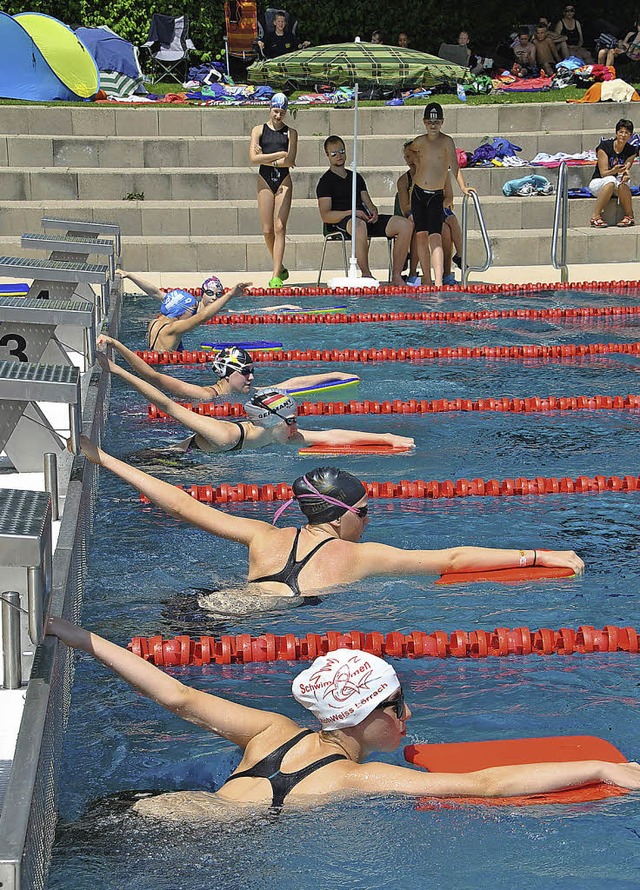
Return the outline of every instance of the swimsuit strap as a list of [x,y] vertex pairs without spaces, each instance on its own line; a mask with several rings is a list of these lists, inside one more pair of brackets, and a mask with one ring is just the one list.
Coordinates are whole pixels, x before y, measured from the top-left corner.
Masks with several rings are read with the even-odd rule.
[[300,535],[301,529],[296,529],[294,541],[285,565],[279,572],[269,575],[253,579],[250,579],[249,583],[256,583],[266,581],[274,581],[282,583],[289,586],[294,596],[301,596],[298,581],[299,574],[319,549],[333,539],[328,538],[320,542],[304,557],[300,560],[296,559],[298,540]]
[[153,329],[153,325],[162,318],[159,315],[155,320],[151,322],[150,329],[148,334],[149,348],[151,352],[154,348],[158,338],[161,332],[171,321],[168,321],[158,329],[152,343],[150,337],[151,332]]
[[312,730],[306,729],[287,741],[255,764],[247,769],[232,775],[226,780],[225,784],[234,779],[241,778],[266,778],[272,786],[272,807],[281,808],[285,798],[292,788],[309,775],[326,765],[335,761],[349,759],[343,754],[331,754],[292,773],[281,773],[280,768],[283,760],[287,753],[305,737],[314,734]]
[[244,424],[243,422],[235,421],[228,421],[238,427],[240,434],[238,440],[232,448],[226,450],[224,453],[230,453],[242,450],[242,449],[246,434]]

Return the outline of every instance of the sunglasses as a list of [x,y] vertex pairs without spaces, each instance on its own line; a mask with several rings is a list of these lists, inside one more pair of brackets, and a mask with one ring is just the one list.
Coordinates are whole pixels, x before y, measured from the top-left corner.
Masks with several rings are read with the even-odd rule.
[[403,717],[406,709],[404,693],[401,686],[397,699],[387,700],[376,706],[374,710],[384,709],[392,707],[395,709],[396,716],[400,721]]
[[335,150],[329,151],[329,155],[330,157],[334,157],[338,155],[345,155],[346,153],[346,149],[337,149],[339,150]]

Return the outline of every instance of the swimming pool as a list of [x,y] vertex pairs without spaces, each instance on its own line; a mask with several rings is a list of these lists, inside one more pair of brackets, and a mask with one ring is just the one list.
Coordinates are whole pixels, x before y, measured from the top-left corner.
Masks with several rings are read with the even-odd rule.
[[[90,801],[126,788],[186,788],[220,784],[234,763],[232,747],[158,709],[83,656],[78,666],[62,781],[60,830],[49,882],[49,888],[122,887],[195,888],[205,882],[220,887],[308,886],[310,879],[324,887],[361,888],[511,887],[517,880],[531,887],[635,887],[640,854],[640,807],[634,797],[566,807],[415,811],[413,801],[376,800],[285,812],[276,823],[262,816],[242,831],[240,825],[187,830],[148,825],[101,805],[83,816]],[[425,501],[374,501],[367,537],[400,546],[444,547],[459,543],[577,549],[587,562],[587,574],[577,581],[501,586],[480,584],[438,589],[429,579],[373,580],[324,598],[322,604],[239,619],[213,619],[198,607],[193,588],[232,585],[245,577],[244,550],[177,524],[139,502],[133,491],[103,472],[96,514],[83,622],[121,643],[138,634],[304,632],[342,629],[400,631],[509,626],[638,625],[637,493]],[[612,654],[587,657],[394,662],[414,714],[408,729],[413,742],[591,733],[612,741],[631,758],[640,747],[637,695],[640,669],[633,656]],[[305,418],[302,425],[356,427],[416,436],[416,453],[399,457],[341,458],[341,465],[365,479],[431,479],[551,475],[638,474],[637,411],[598,411],[525,415],[483,413],[377,417]],[[343,398],[374,399],[554,395],[624,394],[637,392],[638,362],[633,356],[613,355],[561,362],[456,360],[340,366],[363,376],[362,384]],[[570,323],[505,320],[455,325],[264,326],[260,338],[283,340],[287,346],[456,345],[632,341],[639,333],[633,318]],[[300,664],[186,668],[179,673],[194,684],[307,721],[287,692]],[[289,481],[316,462],[295,454],[266,450],[245,458],[229,455],[187,457],[179,466],[156,466],[154,472],[173,482]],[[144,401],[114,381],[106,447],[124,457],[185,435],[176,424],[148,423]],[[607,305],[636,301],[635,297],[595,293],[535,295],[535,305]],[[152,301],[129,301],[123,318],[122,340],[140,347]],[[476,301],[456,293],[437,306],[448,309],[531,305],[531,297],[486,296]],[[314,370],[319,364],[259,366],[258,385]],[[416,309],[416,299],[367,300],[367,310]],[[271,518],[275,507],[260,503],[229,507],[243,515]],[[210,369],[179,367],[169,372],[196,381],[211,373]],[[256,329],[233,328],[239,339],[256,337]],[[387,759],[403,763],[401,750]],[[190,345],[209,338],[195,334]]]

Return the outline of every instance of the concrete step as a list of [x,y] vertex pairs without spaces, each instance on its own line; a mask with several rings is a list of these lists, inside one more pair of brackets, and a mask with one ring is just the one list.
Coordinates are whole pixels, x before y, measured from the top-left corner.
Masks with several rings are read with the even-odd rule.
[[[39,168],[15,167],[0,168],[0,201],[45,201],[54,202],[74,200],[93,201],[98,195],[101,200],[126,200],[128,195],[143,194],[146,201],[237,201],[255,199],[257,170],[252,167],[201,167],[196,170],[180,167],[150,168]],[[465,168],[464,175],[467,184],[474,187],[480,195],[500,195],[504,182],[536,172],[545,176],[552,182],[557,182],[557,168],[525,167]],[[405,170],[405,166],[369,167],[363,165],[359,170],[365,177],[370,195],[376,201],[395,196],[397,179]],[[301,167],[294,171],[294,200],[314,198],[317,183],[325,167]],[[586,185],[591,178],[593,166],[571,167],[569,174],[569,187]]]
[[[4,106],[2,112],[2,133],[23,135],[130,136],[249,136],[252,127],[267,120],[267,107],[232,108],[210,107],[177,108],[165,105],[158,107],[96,107],[87,103],[76,107]],[[633,103],[617,103],[613,114],[609,103],[565,104],[560,95],[557,103],[510,104],[507,98],[504,104],[488,106],[445,105],[445,132],[502,135],[521,133],[569,132],[578,133],[583,130],[598,130],[609,134],[615,117],[633,117]],[[424,105],[399,107],[360,107],[358,131],[363,135],[398,135],[423,132],[422,117]],[[332,133],[347,135],[353,131],[353,109],[317,107],[292,107],[288,120],[302,135],[324,137]]]
[[[208,136],[112,136],[106,140],[103,136],[8,135],[0,138],[0,166],[55,168],[155,168],[246,167],[248,163],[249,140],[247,136],[212,135]],[[574,132],[567,130],[550,133],[511,133],[508,138],[522,149],[520,156],[527,161],[542,151],[552,154],[562,151],[580,152],[595,148],[605,133],[601,130]],[[402,148],[405,138],[399,133],[391,135],[365,136],[359,140],[358,155],[359,163],[369,167],[395,165],[402,161]],[[326,165],[322,136],[300,136],[298,147],[297,163],[301,167]],[[457,147],[471,152],[479,146],[484,138],[495,134],[466,132],[454,134]],[[345,133],[345,140],[352,157],[352,139]]]
[[[262,234],[255,198],[232,202],[211,201],[140,201],[61,202],[55,205],[56,212],[71,218],[117,221],[124,236],[160,236],[215,237],[222,235],[241,237]],[[552,227],[555,197],[530,196],[526,197],[481,196],[481,204],[488,231],[523,228],[548,229]],[[0,202],[0,236],[17,236],[25,232],[39,232],[41,217],[50,211],[52,205],[46,202],[6,202]],[[288,224],[288,234],[316,234],[322,229],[316,200],[295,198]],[[594,202],[588,198],[569,201],[569,224],[574,227],[588,227]],[[379,200],[377,205],[380,212],[393,213],[393,201],[388,197]],[[605,219],[612,224],[618,220],[615,201],[605,212]],[[461,201],[456,197],[455,209],[460,219]],[[475,227],[474,210],[470,209],[471,228]]]
[[[199,272],[204,275],[231,269],[246,273],[249,281],[253,274],[270,271],[270,259],[262,237],[258,235],[239,237],[226,235],[213,237],[157,236],[130,236],[123,240],[123,267],[140,272]],[[597,230],[586,227],[571,227],[568,233],[568,262],[572,264],[625,262],[638,254],[638,228]],[[495,266],[550,264],[551,230],[546,228],[523,230],[494,230],[490,234]],[[318,269],[322,249],[322,236],[316,233],[305,235],[294,234],[287,238],[285,261],[288,267],[301,271]],[[371,246],[372,268],[386,268],[387,250],[384,239],[373,239]],[[476,266],[484,260],[484,251],[478,232],[472,231],[469,236],[470,262]],[[326,268],[338,268],[341,261],[341,247],[337,244],[329,244],[327,254]],[[0,250],[9,255],[16,251],[20,239],[2,236],[0,240]]]

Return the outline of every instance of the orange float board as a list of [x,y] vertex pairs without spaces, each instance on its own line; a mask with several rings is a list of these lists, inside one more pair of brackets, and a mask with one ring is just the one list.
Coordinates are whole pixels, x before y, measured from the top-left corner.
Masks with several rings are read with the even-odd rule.
[[[627,762],[627,758],[613,745],[605,740],[591,736],[567,736],[476,742],[408,745],[404,750],[405,760],[433,772],[463,773],[496,766],[553,762],[575,762],[585,760],[601,760],[609,762]],[[561,803],[566,804],[591,801],[627,794],[627,789],[601,783],[544,794],[501,798],[441,798],[431,801],[424,799],[418,805],[418,809],[431,809],[463,804],[479,804],[491,806],[525,806]]]
[[350,445],[327,445],[323,444],[313,445],[300,449],[298,453],[304,455],[332,455],[355,454],[394,454],[405,453],[413,449],[409,447],[395,447],[390,445],[380,444],[359,444],[355,443]]
[[491,570],[482,570],[466,572],[458,572],[444,573],[435,584],[451,584],[484,581],[495,581],[505,583],[513,583],[538,580],[574,577],[576,573],[569,567],[558,567],[530,566]]

